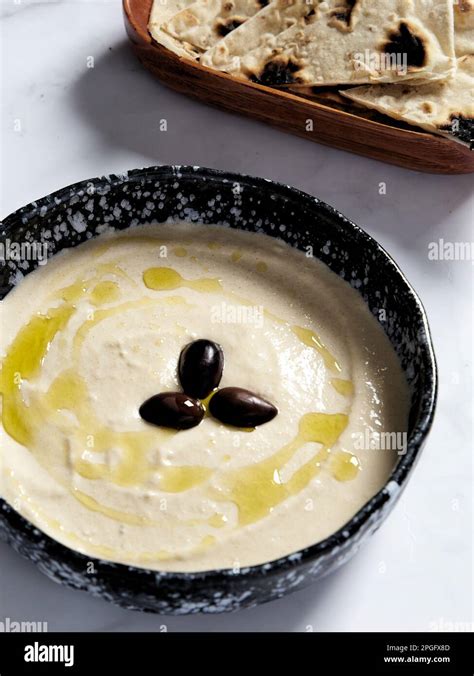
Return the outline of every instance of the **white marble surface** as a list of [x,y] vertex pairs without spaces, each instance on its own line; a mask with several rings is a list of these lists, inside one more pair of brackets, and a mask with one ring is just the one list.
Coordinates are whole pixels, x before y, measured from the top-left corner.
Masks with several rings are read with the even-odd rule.
[[[328,201],[367,230],[393,254],[425,303],[431,322],[440,370],[440,395],[436,421],[425,452],[397,509],[356,559],[334,575],[307,590],[273,604],[233,615],[214,617],[166,618],[132,613],[54,584],[2,543],[0,547],[0,618],[48,621],[50,630],[158,630],[165,624],[169,630],[199,631],[322,630],[423,630],[449,628],[449,622],[472,623],[472,375],[473,263],[429,261],[427,244],[440,238],[451,241],[473,241],[472,176],[433,176],[414,173],[316,145],[226,113],[211,109],[166,89],[145,72],[127,48],[119,2],[77,1],[34,2],[2,0],[2,150],[1,209],[2,217],[26,203],[74,181],[104,173],[161,163],[196,164],[260,175],[294,185]],[[168,119],[168,132],[159,132],[159,119]],[[383,180],[388,194],[380,196],[377,188]],[[94,68],[87,68],[87,57],[94,57]]]

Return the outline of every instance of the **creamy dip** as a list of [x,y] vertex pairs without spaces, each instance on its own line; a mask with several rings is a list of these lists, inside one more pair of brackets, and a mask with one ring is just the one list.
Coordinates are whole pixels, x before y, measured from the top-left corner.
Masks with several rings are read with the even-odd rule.
[[[355,290],[321,263],[272,238],[218,227],[183,224],[139,227],[122,233],[109,233],[61,253],[29,275],[0,303],[2,422],[0,442],[0,494],[22,515],[54,539],[87,555],[158,570],[191,571],[260,564],[318,542],[344,525],[385,483],[397,459],[397,450],[372,449],[366,440],[381,433],[401,433],[407,431],[408,389],[399,361],[384,332]],[[226,361],[220,387],[241,387],[255,392],[278,407],[278,416],[251,431],[227,426],[208,415],[193,429],[178,431],[150,425],[139,417],[139,405],[156,393],[179,390],[177,367],[180,351],[188,342],[204,337],[222,346]]]

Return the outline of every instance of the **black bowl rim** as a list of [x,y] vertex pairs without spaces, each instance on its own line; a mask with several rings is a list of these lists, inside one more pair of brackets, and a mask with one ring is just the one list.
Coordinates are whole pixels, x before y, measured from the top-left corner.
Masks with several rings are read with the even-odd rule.
[[[315,205],[334,221],[351,231],[363,246],[369,246],[377,256],[382,257],[398,276],[420,317],[420,328],[417,333],[426,382],[423,399],[423,406],[408,441],[406,453],[400,459],[381,490],[363,505],[345,525],[322,541],[268,562],[240,568],[237,574],[250,578],[282,572],[299,564],[323,557],[340,548],[360,532],[371,518],[381,510],[391,498],[392,491],[389,486],[397,483],[397,492],[401,490],[410,472],[416,463],[433,423],[438,391],[438,372],[429,325],[425,309],[419,297],[396,262],[380,244],[364,230],[333,207],[318,198],[291,186],[265,178],[197,166],[163,165],[135,169],[122,173],[104,175],[70,184],[13,212],[2,221],[5,228],[20,223],[25,224],[43,209],[56,208],[69,200],[72,191],[84,190],[91,186],[104,185],[113,186],[155,177],[157,181],[169,177],[189,177],[223,183],[237,183],[275,193],[292,200],[296,198],[310,207]],[[237,575],[235,569],[216,569],[194,572],[178,572],[155,570],[90,557],[55,540],[42,531],[45,540],[55,544],[56,550],[79,563],[95,563],[104,572],[127,576],[157,575],[168,583],[181,582],[205,581],[213,585]],[[22,525],[33,525],[18,514]],[[0,506],[12,507],[0,497]]]

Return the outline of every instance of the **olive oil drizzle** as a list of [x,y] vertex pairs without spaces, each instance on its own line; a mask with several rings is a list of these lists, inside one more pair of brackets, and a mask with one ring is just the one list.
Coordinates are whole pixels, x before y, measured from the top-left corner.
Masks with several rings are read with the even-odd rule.
[[357,456],[347,451],[340,450],[332,456],[331,465],[331,471],[334,478],[340,482],[344,482],[354,480],[357,476],[361,468],[360,462]]
[[222,292],[222,287],[220,280],[216,278],[200,278],[193,280],[187,280],[180,275],[177,271],[172,268],[166,267],[154,267],[146,270],[143,274],[143,280],[146,287],[152,290],[159,291],[164,291],[173,290],[182,287],[186,287],[199,292],[211,293]]
[[28,324],[21,328],[13,342],[6,357],[3,361],[0,376],[0,392],[2,396],[2,421],[5,431],[14,439],[25,446],[31,445],[34,425],[37,421],[37,413],[34,408],[25,406],[22,398],[21,385],[24,380],[32,380],[40,372],[43,361],[57,333],[64,329],[74,311],[74,307],[68,304],[51,309],[44,315],[34,315]]
[[[298,433],[295,438],[270,457],[258,463],[226,473],[221,480],[223,488],[216,492],[237,505],[239,512],[239,524],[244,527],[265,517],[279,504],[304,489],[318,473],[323,463],[329,455],[331,447],[335,444],[348,424],[348,416],[344,414],[309,413],[303,416],[300,421]],[[321,447],[312,458],[295,471],[285,483],[281,479],[281,473],[285,466],[306,443],[319,443]]]
[[317,350],[323,359],[327,369],[332,371],[340,374],[342,370],[340,365],[324,344],[319,336],[311,330],[298,326],[292,326],[292,330],[302,343],[312,348]]
[[88,278],[80,278],[70,285],[62,288],[51,296],[58,299],[71,303],[86,298],[94,305],[100,305],[113,302],[119,299],[120,295],[119,284],[115,281],[102,279],[105,274],[125,279],[135,285],[137,283],[115,263],[103,263],[96,266],[96,274]]
[[345,397],[349,397],[353,396],[354,392],[354,386],[352,381],[338,378],[333,378],[330,382],[334,389],[341,395]]

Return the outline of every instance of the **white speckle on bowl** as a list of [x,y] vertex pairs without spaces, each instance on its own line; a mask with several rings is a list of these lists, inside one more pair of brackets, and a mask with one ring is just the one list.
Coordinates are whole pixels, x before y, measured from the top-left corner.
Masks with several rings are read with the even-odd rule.
[[87,223],[86,219],[82,213],[79,211],[67,216],[68,221],[76,232],[80,233],[84,232],[87,228]]

